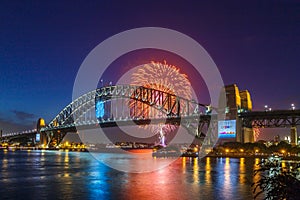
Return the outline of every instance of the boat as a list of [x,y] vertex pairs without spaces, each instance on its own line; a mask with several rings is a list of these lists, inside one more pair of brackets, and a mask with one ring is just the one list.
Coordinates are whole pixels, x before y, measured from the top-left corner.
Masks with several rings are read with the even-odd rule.
[[171,147],[173,146],[168,147],[156,146],[158,147],[154,147],[153,150],[152,156],[155,157],[180,157],[181,155],[181,154],[180,150],[176,147]]

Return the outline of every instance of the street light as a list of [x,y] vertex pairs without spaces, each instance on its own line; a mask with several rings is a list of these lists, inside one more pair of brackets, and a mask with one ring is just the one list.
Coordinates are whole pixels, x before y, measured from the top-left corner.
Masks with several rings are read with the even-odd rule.
[[291,105],[291,109],[294,110],[295,110],[295,104],[292,103]]
[[267,110],[268,112],[268,105],[266,105],[264,107],[266,112]]

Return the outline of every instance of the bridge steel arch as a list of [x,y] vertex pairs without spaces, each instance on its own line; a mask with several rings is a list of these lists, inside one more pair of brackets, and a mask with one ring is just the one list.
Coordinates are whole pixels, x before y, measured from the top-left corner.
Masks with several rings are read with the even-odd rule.
[[211,108],[207,105],[197,103],[193,100],[189,100],[178,96],[151,88],[147,88],[142,86],[130,85],[116,85],[114,86],[106,86],[89,92],[79,97],[68,105],[45,127],[41,128],[41,132],[47,137],[48,145],[56,138],[56,144],[60,143],[67,132],[76,132],[76,127],[93,128],[99,125],[102,127],[106,127],[118,125],[127,125],[126,121],[132,121],[140,125],[149,124],[150,122],[161,121],[160,119],[155,119],[155,116],[142,117],[141,115],[127,115],[126,118],[120,110],[118,116],[112,115],[107,119],[97,119],[95,112],[95,101],[112,101],[118,99],[124,99],[127,103],[132,100],[149,106],[162,113],[165,123],[175,124],[178,125],[180,124],[192,134],[196,136],[204,135],[204,129],[207,129],[209,125],[210,117],[204,114]]

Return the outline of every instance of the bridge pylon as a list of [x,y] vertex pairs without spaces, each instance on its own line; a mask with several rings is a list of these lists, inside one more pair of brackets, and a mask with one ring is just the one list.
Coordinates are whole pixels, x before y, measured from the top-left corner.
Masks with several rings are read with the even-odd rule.
[[296,126],[292,126],[291,129],[291,134],[290,132],[291,136],[290,134],[291,140],[291,144],[292,146],[296,146],[298,143],[297,139],[298,139],[297,131],[297,127]]

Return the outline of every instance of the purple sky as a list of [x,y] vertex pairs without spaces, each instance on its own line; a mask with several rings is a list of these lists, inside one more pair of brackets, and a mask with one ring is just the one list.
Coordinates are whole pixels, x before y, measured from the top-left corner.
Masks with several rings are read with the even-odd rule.
[[[266,103],[274,109],[288,109],[292,102],[300,106],[299,80],[300,54],[300,1],[277,0],[255,1],[189,1],[130,1],[126,2],[122,1],[112,3],[108,1],[25,1],[7,1],[1,1],[0,14],[0,64],[1,68],[0,91],[0,128],[5,132],[34,127],[38,118],[43,117],[48,122],[71,101],[73,83],[77,72],[83,60],[92,49],[101,42],[113,35],[132,28],[153,26],[173,29],[181,32],[191,37],[200,43],[208,52],[217,65],[226,84],[237,83],[240,89],[248,89],[252,95],[254,109],[261,110]],[[162,61],[162,56],[144,55],[144,60],[156,59]],[[131,60],[123,61],[124,65],[139,62],[130,56]]]

